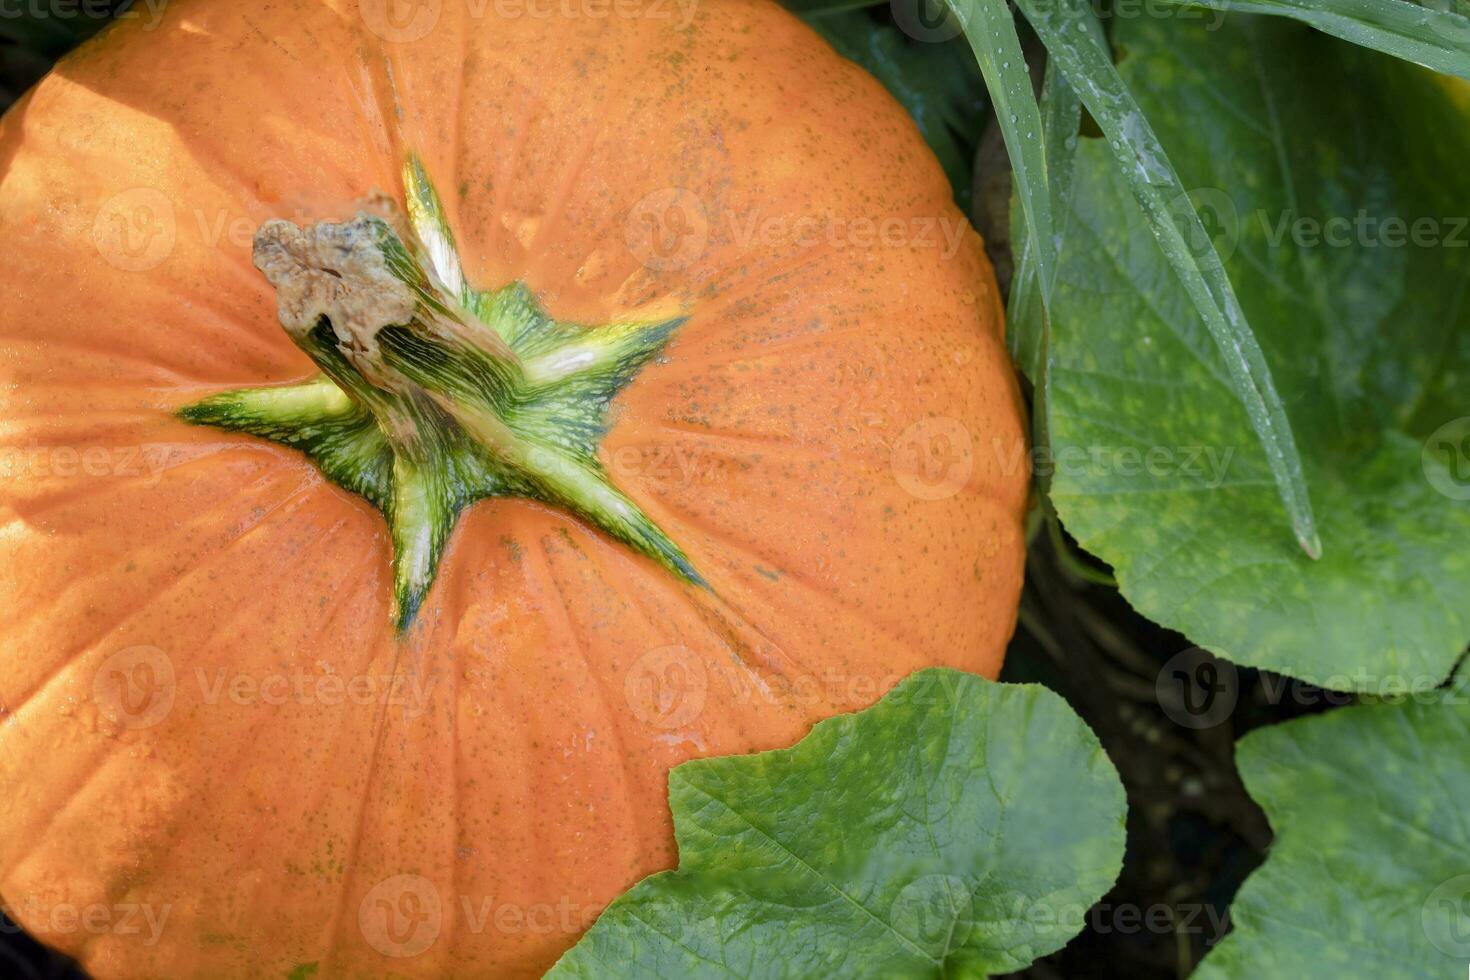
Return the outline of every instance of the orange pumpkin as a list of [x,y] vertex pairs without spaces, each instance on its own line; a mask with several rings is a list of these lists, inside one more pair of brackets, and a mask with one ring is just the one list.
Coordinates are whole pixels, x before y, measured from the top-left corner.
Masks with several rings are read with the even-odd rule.
[[4,442],[0,576],[6,608],[0,686],[0,894],[20,924],[100,977],[325,976],[520,976],[544,971],[613,897],[676,861],[664,780],[685,759],[789,746],[822,717],[867,706],[902,675],[931,664],[996,675],[1017,612],[1027,483],[1021,414],[991,270],[912,123],[876,82],[767,0],[463,3],[186,0],[120,25],[66,60],[0,122],[0,426]]

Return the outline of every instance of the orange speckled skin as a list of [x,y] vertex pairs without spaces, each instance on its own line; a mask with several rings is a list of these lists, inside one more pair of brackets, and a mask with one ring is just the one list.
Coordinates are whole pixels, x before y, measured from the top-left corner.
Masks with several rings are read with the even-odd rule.
[[[790,746],[822,718],[868,705],[905,673],[939,663],[995,676],[1018,609],[1027,485],[1022,415],[992,272],[915,127],[878,84],[767,0],[529,8],[444,0],[428,30],[383,19],[383,2],[184,0],[113,30],[63,63],[0,123],[0,433],[9,469],[1,481],[0,892],[23,925],[101,977],[277,977],[312,962],[321,976],[522,976],[546,970],[604,905],[643,876],[677,863],[665,791],[667,769],[689,758]],[[172,411],[215,390],[304,379],[315,372],[277,324],[272,290],[250,264],[249,234],[266,218],[345,219],[371,191],[394,191],[404,149],[417,149],[444,196],[471,281],[485,288],[523,279],[556,316],[590,324],[672,309],[689,315],[665,354],[619,396],[602,455],[615,481],[683,547],[713,587],[701,592],[563,513],[529,500],[483,501],[464,514],[416,627],[400,640],[390,627],[390,548],[383,517],[286,447],[177,422]],[[89,926],[65,914],[101,905]]]

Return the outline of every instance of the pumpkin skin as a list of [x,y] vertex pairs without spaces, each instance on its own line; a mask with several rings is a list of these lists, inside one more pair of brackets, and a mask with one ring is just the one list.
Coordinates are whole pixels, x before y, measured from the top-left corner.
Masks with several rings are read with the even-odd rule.
[[[665,775],[685,759],[790,746],[824,716],[865,707],[911,670],[941,664],[995,676],[1017,612],[1027,489],[1022,415],[992,272],[915,127],[881,87],[772,2],[727,0],[689,8],[568,3],[548,18],[444,1],[430,27],[384,19],[382,3],[184,1],[110,31],[66,60],[0,122],[0,425],[12,478],[0,480],[0,577],[8,611],[0,648],[0,893],[20,924],[100,977],[280,976],[312,963],[320,976],[531,976],[546,970],[606,904],[644,875],[675,865]],[[284,445],[181,422],[179,408],[227,388],[304,381],[316,370],[280,328],[273,289],[251,265],[251,233],[267,219],[347,220],[373,192],[394,193],[407,148],[436,176],[470,278],[484,288],[522,281],[556,317],[594,325],[657,312],[688,317],[665,351],[619,394],[599,453],[617,485],[677,541],[709,584],[702,590],[554,506],[528,499],[483,500],[462,514],[417,620],[402,633],[392,625],[391,549],[382,514]],[[791,231],[798,217],[818,222],[817,242]]]

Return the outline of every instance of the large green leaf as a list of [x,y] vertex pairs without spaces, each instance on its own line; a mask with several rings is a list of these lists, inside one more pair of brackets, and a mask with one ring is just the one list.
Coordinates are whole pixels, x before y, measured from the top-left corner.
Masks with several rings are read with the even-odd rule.
[[[1321,543],[1292,429],[1262,350],[1201,221],[1185,195],[1185,186],[1148,118],[1115,65],[1103,37],[1093,5],[1086,0],[1016,0],[1047,49],[1049,59],[1090,112],[1111,148],[1123,185],[1139,204],[1146,222],[1176,278],[1212,338],[1219,362],[1264,450],[1286,515],[1301,547],[1313,559],[1321,554]],[[1028,221],[1029,231],[1036,235],[1036,222]],[[1041,282],[1049,286],[1049,277],[1043,271]],[[1038,248],[1038,257],[1049,250]]]
[[[1212,217],[1218,246],[1290,410],[1321,525],[1325,556],[1313,563],[1281,537],[1271,470],[1194,306],[1179,287],[1100,140],[1079,149],[1054,311],[1049,395],[1055,505],[1077,540],[1115,567],[1122,590],[1143,613],[1225,656],[1342,689],[1378,690],[1444,676],[1470,634],[1470,427],[1465,385],[1470,381],[1470,233],[1463,217],[1470,198],[1470,122],[1446,79],[1279,19],[1235,17],[1219,32],[1155,20],[1121,21],[1117,34],[1125,77],[1194,193],[1174,204]],[[1311,222],[1330,221],[1329,237],[1312,246]]]
[[669,782],[681,867],[646,879],[608,907],[584,939],[559,962],[550,977],[660,976],[685,977],[969,976],[1017,969],[1062,945],[1082,927],[1085,911],[1110,887],[1120,868],[1124,842],[1122,785],[1094,736],[1057,695],[1035,685],[1002,685],[956,671],[935,669],[912,675],[869,711],[827,720],[793,749],[692,762],[673,770]]
[[1463,692],[1424,692],[1401,704],[1362,705],[1250,733],[1237,747],[1237,760],[1248,790],[1267,812],[1276,836],[1267,861],[1242,887],[1229,913],[1235,931],[1205,958],[1195,977],[1206,979],[1275,977],[1312,978],[1374,977],[1379,979],[1463,976],[1470,953],[1470,808],[1470,709]]
[[927,41],[909,37],[891,18],[879,17],[865,8],[872,0],[787,0],[787,5],[797,11],[843,55],[873,74],[909,113],[947,174],[961,208],[968,209],[973,173],[973,159],[986,118],[986,97],[983,79],[963,41],[957,38]]

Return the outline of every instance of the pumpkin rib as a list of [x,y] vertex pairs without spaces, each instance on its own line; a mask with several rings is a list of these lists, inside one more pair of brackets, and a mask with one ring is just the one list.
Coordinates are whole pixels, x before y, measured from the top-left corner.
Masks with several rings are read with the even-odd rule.
[[[151,597],[142,597],[144,601],[122,618],[112,623],[104,632],[109,633],[115,632],[127,626],[132,616],[141,615],[146,609],[149,601],[156,601],[161,595],[184,585],[190,576],[206,570],[208,566],[223,559],[226,552],[252,532],[257,525],[252,524],[229,538],[222,547],[199,557],[198,562],[185,568],[182,575],[176,575],[160,586],[160,592]],[[59,676],[81,658],[94,651],[93,647],[84,647],[62,658],[53,669],[45,673],[37,685],[22,694],[19,700],[9,710],[17,715],[31,700],[42,692]],[[298,488],[272,506],[273,511],[298,496],[302,485],[298,484]],[[234,502],[226,501],[219,509],[224,510]],[[198,523],[204,524],[210,515],[203,515]]]
[[574,648],[590,675],[608,725],[612,732],[616,755],[621,764],[619,770],[622,777],[618,791],[625,803],[624,812],[634,813],[632,787],[634,783],[621,725],[605,686],[584,646],[578,642],[573,610],[567,596],[567,591],[556,575],[552,557],[544,537],[535,549],[529,549],[528,553],[536,557],[541,570],[541,578],[550,586],[549,590],[557,600],[553,611],[570,645]]
[[[389,726],[389,705],[384,701],[373,725],[373,746],[364,768],[363,793],[356,806],[356,818],[352,821],[353,833],[343,861],[348,869],[355,869],[360,848],[365,835],[380,757]],[[342,938],[342,932],[348,919],[346,910],[352,896],[353,874],[350,870],[341,877],[337,901],[333,904],[328,936],[329,940],[321,955],[322,970],[326,976],[335,975],[330,971],[331,958],[340,949],[347,945]],[[405,647],[401,644],[394,644],[389,676],[396,677]]]
[[[84,769],[80,784],[73,789],[62,793],[53,820],[64,816],[66,812],[103,773],[103,765],[89,766]],[[10,709],[12,714],[17,715],[36,697],[42,695],[52,680],[64,672],[80,658],[96,653],[95,648],[80,651],[64,663],[24,700]],[[45,836],[44,831],[40,833],[22,831],[18,834],[19,850],[23,855],[31,849],[24,844]],[[23,870],[25,862],[24,856],[18,864],[0,868],[0,882]],[[109,754],[125,747],[121,742],[107,740],[98,743],[97,748]],[[236,747],[242,753],[250,750],[249,740],[241,740]],[[236,543],[260,525],[253,525],[231,541]],[[328,547],[332,541],[329,535],[315,542]],[[297,494],[293,493],[276,505],[277,510]],[[243,619],[247,614],[247,610],[237,610],[236,619]],[[330,616],[320,625],[323,630],[332,625]],[[263,717],[259,721],[263,726],[270,719]],[[227,628],[230,623],[224,623],[219,629]],[[180,580],[176,579],[169,584],[174,586]],[[121,628],[126,623],[118,623],[116,628]],[[108,754],[108,761],[116,756]]]

